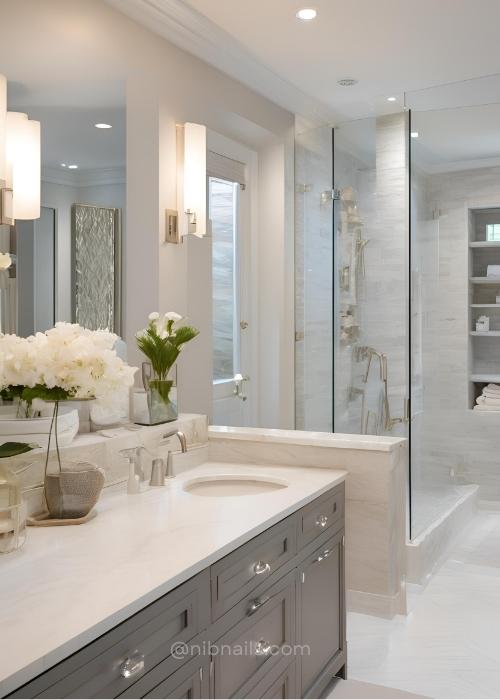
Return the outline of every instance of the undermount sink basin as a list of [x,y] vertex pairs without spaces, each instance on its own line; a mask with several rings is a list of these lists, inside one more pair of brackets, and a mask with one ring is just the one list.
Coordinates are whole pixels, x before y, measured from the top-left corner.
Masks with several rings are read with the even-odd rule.
[[195,495],[209,497],[215,497],[230,496],[228,497],[257,495],[269,492],[273,492],[287,487],[289,483],[284,480],[273,477],[235,474],[222,474],[220,475],[210,475],[197,477],[190,480],[183,485],[184,490]]

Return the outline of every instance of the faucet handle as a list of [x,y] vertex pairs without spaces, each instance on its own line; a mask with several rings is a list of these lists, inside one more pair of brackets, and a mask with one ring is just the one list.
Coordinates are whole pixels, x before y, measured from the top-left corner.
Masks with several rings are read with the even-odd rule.
[[170,479],[174,478],[173,463],[173,454],[170,450],[168,453],[167,460],[167,464],[165,477],[166,479]]
[[165,486],[165,461],[161,458],[157,458],[153,460],[150,481],[150,486]]

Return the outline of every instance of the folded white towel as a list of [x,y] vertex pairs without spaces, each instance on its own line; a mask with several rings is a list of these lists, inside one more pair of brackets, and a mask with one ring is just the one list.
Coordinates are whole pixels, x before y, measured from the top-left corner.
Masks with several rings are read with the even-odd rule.
[[488,412],[500,412],[500,404],[497,406],[488,405],[484,404],[480,404],[475,406],[474,405],[474,410]]
[[490,383],[485,387],[483,391],[495,392],[496,393],[500,394],[500,385]]
[[485,390],[482,395],[483,397],[493,401],[500,401],[500,394],[499,394],[495,392],[490,392]]
[[492,399],[491,396],[486,396],[483,394],[482,396],[478,396],[476,400],[476,403],[482,406],[482,405],[489,406],[500,406],[500,397]]

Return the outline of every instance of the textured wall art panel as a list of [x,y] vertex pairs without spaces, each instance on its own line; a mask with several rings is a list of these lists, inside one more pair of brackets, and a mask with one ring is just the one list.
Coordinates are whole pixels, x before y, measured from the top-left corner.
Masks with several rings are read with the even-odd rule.
[[75,204],[72,208],[73,318],[76,323],[93,330],[107,328],[119,333],[119,261],[120,239],[120,210],[111,208]]

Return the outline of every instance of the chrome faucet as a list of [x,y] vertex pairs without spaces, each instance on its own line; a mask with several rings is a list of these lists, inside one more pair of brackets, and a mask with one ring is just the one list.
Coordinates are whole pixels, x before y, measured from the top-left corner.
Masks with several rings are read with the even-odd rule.
[[[162,439],[166,439],[172,437],[177,436],[179,440],[181,447],[181,452],[186,454],[187,450],[187,446],[185,434],[182,431],[174,430],[163,435]],[[165,478],[169,479],[174,478],[173,469],[173,453],[169,449],[167,460],[167,466]]]

